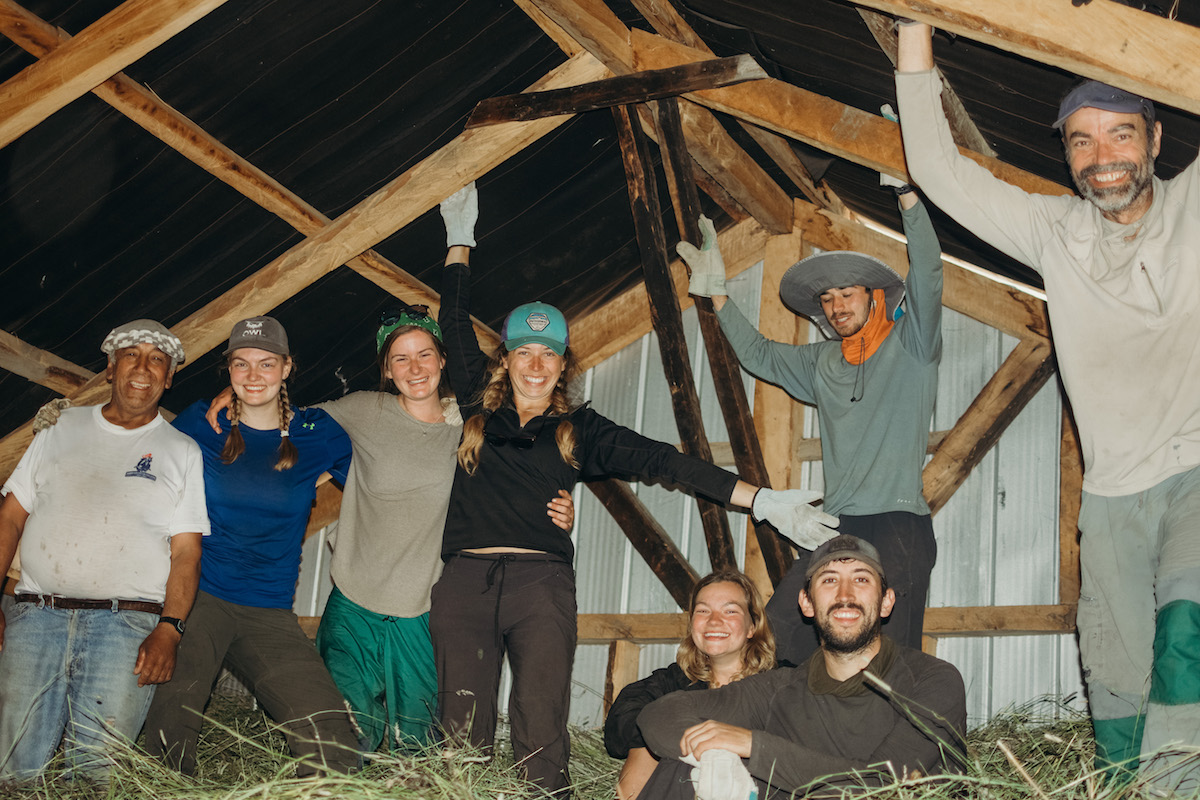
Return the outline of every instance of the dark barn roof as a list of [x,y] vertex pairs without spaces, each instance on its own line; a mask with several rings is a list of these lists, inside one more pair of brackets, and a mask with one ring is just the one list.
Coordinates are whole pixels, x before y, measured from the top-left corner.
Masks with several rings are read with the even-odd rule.
[[[225,3],[126,68],[124,73],[330,218],[336,218],[459,135],[472,108],[484,98],[519,92],[568,59],[561,48],[512,0],[340,0],[336,3],[248,0]],[[204,171],[96,97],[85,93],[0,150],[0,287],[0,328],[31,345],[94,372],[103,369],[100,340],[116,324],[141,316],[176,325],[302,240],[302,233]],[[607,110],[576,117],[480,178],[479,246],[474,254],[477,317],[497,329],[506,311],[521,302],[543,298],[577,318],[640,280],[640,261],[613,119]],[[873,114],[893,99],[892,66],[852,4],[828,0],[676,0],[674,6],[718,55],[751,54],[771,76]],[[1047,125],[1072,75],[969,40],[938,35],[935,47],[940,64],[998,158],[1050,180],[1066,183],[1058,142]],[[377,383],[372,337],[378,315],[392,300],[387,292],[348,268],[331,271],[272,311],[287,326],[301,368],[291,396],[312,403]],[[895,204],[870,170],[794,143],[804,163],[856,212],[898,229]],[[436,289],[445,245],[440,217],[434,208],[374,247],[385,258]],[[5,371],[0,376],[0,436],[22,424],[55,392]],[[946,251],[1023,282],[1039,283],[1030,270],[984,247],[944,217],[937,217]],[[74,35],[120,5],[112,0],[27,0],[26,9]],[[180,372],[163,405],[176,411],[222,386],[217,347]],[[1200,127],[1192,115],[1162,109],[1167,135],[1159,173],[1167,177],[1193,158]],[[727,116],[723,125],[791,196],[804,194]],[[0,51],[0,80],[9,80],[37,59],[5,39]],[[651,29],[632,4],[608,4],[626,26]],[[706,209],[721,225],[729,220],[719,205],[705,198]],[[668,207],[663,212],[670,246],[678,236]],[[1195,25],[1200,13],[1184,6],[1179,19]]]

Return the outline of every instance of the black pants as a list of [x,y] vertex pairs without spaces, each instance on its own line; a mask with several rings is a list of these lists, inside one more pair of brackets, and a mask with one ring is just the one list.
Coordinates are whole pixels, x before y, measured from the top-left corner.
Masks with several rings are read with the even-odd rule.
[[514,678],[508,708],[514,757],[531,781],[562,798],[568,795],[570,742],[567,726],[572,668],[577,638],[574,572],[570,564],[556,557],[540,554],[462,554],[451,557],[432,592],[430,626],[438,677],[438,694],[441,724],[447,737],[487,751],[493,744],[498,713],[498,695],[502,661],[507,654]]
[[[858,516],[842,515],[838,533],[854,535],[872,544],[878,549],[889,585],[896,593],[896,602],[890,617],[885,619],[883,629],[895,642],[920,650],[924,613],[929,589],[930,575],[936,560],[937,548],[930,516],[899,512]],[[777,587],[766,609],[777,643],[777,659],[799,666],[818,649],[818,641],[812,620],[802,616],[798,606],[798,596],[805,583],[805,573],[811,553],[801,550],[791,569]]]

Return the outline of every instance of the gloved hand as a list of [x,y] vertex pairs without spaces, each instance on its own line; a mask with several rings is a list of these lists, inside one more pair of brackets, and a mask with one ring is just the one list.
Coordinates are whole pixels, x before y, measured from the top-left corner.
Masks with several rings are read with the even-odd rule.
[[475,227],[478,217],[478,195],[475,182],[473,181],[440,203],[440,209],[447,232],[447,246],[464,245],[470,247],[476,247],[474,235]]
[[725,266],[717,242],[715,227],[712,220],[701,214],[699,223],[703,238],[702,246],[699,250],[691,243],[684,241],[678,243],[676,249],[678,254],[688,266],[691,271],[688,290],[691,295],[706,297],[716,295],[727,295]]
[[804,490],[775,490],[760,487],[753,500],[752,512],[755,519],[767,521],[779,530],[781,534],[797,545],[808,550],[814,550],[822,544],[837,535],[836,529],[841,522],[838,518],[818,510],[810,504],[822,497],[821,492]]
[[[909,185],[907,181],[895,177],[887,173],[879,172],[879,185],[896,189],[902,188]],[[883,104],[880,109],[882,116],[886,119],[893,122],[899,122],[898,117],[893,108],[890,104]]]
[[35,434],[55,425],[64,409],[72,407],[72,401],[67,398],[57,398],[46,403],[40,408],[33,419],[32,427]]
[[691,770],[691,779],[694,784],[697,800],[757,800],[757,786],[739,756],[730,751],[721,749],[712,749],[704,752],[700,758],[700,765]]

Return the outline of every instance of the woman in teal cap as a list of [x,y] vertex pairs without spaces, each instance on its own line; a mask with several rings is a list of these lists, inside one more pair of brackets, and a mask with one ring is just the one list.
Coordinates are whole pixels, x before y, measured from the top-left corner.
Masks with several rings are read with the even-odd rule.
[[467,265],[477,211],[477,194],[473,183],[441,204],[451,246],[443,275],[440,321],[449,355],[448,371],[463,403],[464,424],[442,550],[445,567],[433,590],[430,621],[438,672],[440,721],[452,744],[467,743],[486,752],[494,740],[501,663],[507,657],[514,677],[509,707],[514,758],[531,781],[558,798],[569,795],[567,718],[577,633],[572,539],[540,518],[541,496],[572,489],[579,480],[616,476],[664,480],[720,502],[753,509],[755,515],[794,535],[797,523],[812,513],[809,492],[760,490],[727,471],[612,422],[589,407],[572,405],[566,392],[572,364],[567,321],[557,308],[541,302],[523,304],[508,314],[501,335],[501,345],[490,358],[480,351],[470,320],[470,271]]

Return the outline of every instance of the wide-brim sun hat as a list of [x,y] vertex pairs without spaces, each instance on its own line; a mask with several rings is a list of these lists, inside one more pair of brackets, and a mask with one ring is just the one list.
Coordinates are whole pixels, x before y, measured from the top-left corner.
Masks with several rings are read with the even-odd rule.
[[880,289],[884,291],[888,320],[896,319],[896,311],[904,297],[905,289],[903,280],[897,272],[877,258],[853,251],[829,251],[810,256],[791,266],[782,278],[779,291],[782,301],[790,310],[812,320],[829,340],[842,339],[833,329],[825,315],[819,299],[822,293],[832,288],[862,285],[869,290]]

